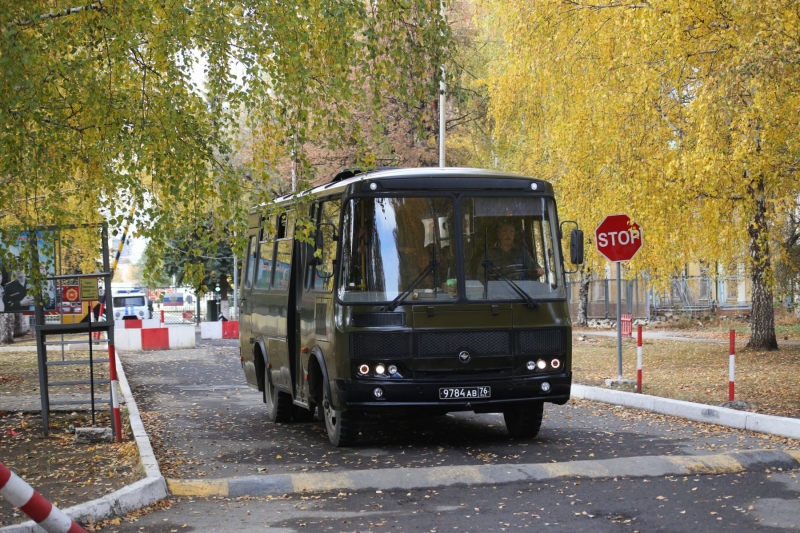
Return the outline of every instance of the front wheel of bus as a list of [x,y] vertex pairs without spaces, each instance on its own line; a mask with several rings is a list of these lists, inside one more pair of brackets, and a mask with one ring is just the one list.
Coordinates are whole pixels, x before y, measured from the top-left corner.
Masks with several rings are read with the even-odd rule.
[[266,370],[265,381],[265,388],[264,393],[267,406],[267,412],[269,420],[273,422],[286,423],[290,421],[292,416],[292,408],[293,404],[291,396],[287,393],[279,391],[274,387],[268,374],[269,370]]
[[329,401],[325,399],[322,404],[326,429],[330,442],[337,447],[342,447],[354,445],[358,439],[359,429],[359,413],[352,411],[341,411],[334,409]]
[[511,437],[521,439],[530,439],[535,437],[538,433],[542,423],[544,402],[540,401],[518,403],[504,411],[503,414],[507,429]]

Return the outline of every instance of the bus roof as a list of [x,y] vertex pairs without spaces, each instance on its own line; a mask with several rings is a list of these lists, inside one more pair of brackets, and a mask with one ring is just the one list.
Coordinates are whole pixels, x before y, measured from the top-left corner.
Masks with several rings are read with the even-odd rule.
[[[389,168],[366,171],[353,175],[353,171],[346,171],[339,174],[334,180],[297,194],[300,196],[310,195],[314,196],[340,193],[345,189],[360,182],[379,180],[411,180],[425,178],[479,179],[486,180],[498,179],[505,180],[522,180],[531,183],[535,182],[542,187],[541,191],[552,194],[552,185],[544,180],[513,173],[484,169],[453,167],[422,167],[420,168]],[[291,193],[273,199],[275,204],[279,204],[289,201],[295,196]],[[483,186],[487,189],[491,189],[492,185],[488,182]],[[344,179],[336,179],[344,175]]]

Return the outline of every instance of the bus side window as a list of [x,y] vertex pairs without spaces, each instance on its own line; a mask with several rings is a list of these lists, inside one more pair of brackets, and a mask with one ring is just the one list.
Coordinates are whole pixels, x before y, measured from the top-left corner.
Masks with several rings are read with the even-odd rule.
[[248,289],[252,287],[255,270],[256,259],[257,237],[255,236],[251,236],[248,248],[245,267],[243,279],[243,284],[244,288]]
[[[313,258],[314,248],[308,247],[304,247],[307,251],[308,254],[313,254],[305,257],[304,280],[303,284],[304,290],[313,290],[314,288],[315,265],[311,264]],[[310,214],[311,221],[315,228],[319,228],[319,208],[320,204],[314,203],[311,209],[311,216]]]
[[279,215],[277,228],[276,241],[275,271],[272,284],[273,289],[282,290],[288,289],[290,278],[292,262],[292,255],[294,235],[295,230],[294,225],[295,220],[293,211]]
[[320,228],[322,237],[321,242],[322,244],[320,264],[316,266],[313,290],[329,292],[333,289],[333,275],[335,266],[334,264],[338,250],[339,241],[333,239],[338,237],[338,231],[335,229],[339,227],[340,211],[340,201],[339,199],[324,202],[321,207],[318,227]]
[[274,240],[270,230],[274,225],[274,217],[270,217],[264,219],[260,234],[258,254],[257,269],[254,288],[259,289],[269,289],[271,278],[274,249]]

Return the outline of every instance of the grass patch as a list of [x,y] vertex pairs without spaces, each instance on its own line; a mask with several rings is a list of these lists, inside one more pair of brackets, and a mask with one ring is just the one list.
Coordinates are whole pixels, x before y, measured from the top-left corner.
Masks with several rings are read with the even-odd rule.
[[[728,343],[645,340],[643,344],[643,390],[645,394],[713,405],[720,404],[728,400]],[[800,372],[800,346],[784,346],[779,351],[763,352],[743,349],[745,341],[737,341],[736,368],[736,399],[755,404],[755,412],[800,418],[800,388],[797,383]],[[617,347],[615,338],[597,337],[576,333],[573,339],[573,367],[575,383],[602,386],[605,379],[617,377]],[[623,378],[636,378],[636,339],[623,339]]]
[[[39,390],[38,360],[36,351],[1,351],[0,356],[0,396],[39,395]],[[89,364],[77,364],[75,365],[61,365],[48,367],[48,382],[65,381],[88,381],[90,376]],[[50,394],[75,393],[85,394],[88,400],[89,394],[89,385],[69,385],[50,388]],[[94,380],[109,379],[109,365],[105,363],[94,363]],[[89,360],[89,351],[67,350],[64,353],[64,360]],[[102,346],[97,349],[93,349],[93,360],[99,360],[107,359],[108,353]],[[48,361],[62,361],[61,350],[50,348],[48,352]],[[108,384],[96,385],[95,391],[96,395],[101,391],[108,391]]]

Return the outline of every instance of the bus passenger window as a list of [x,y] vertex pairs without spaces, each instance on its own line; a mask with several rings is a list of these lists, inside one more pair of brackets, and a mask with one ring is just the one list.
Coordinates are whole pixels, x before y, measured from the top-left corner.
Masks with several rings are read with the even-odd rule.
[[277,241],[275,261],[275,273],[273,278],[272,287],[279,290],[284,290],[288,288],[290,280],[294,231],[294,213],[288,213],[280,216],[277,231]]
[[274,240],[269,229],[273,226],[274,220],[274,216],[264,220],[264,226],[262,226],[256,277],[254,288],[261,289],[269,289],[272,272],[272,265],[274,249]]
[[249,242],[245,268],[244,271],[245,273],[243,281],[244,288],[250,288],[252,287],[255,270],[256,258],[257,236],[252,236]]
[[338,242],[334,240],[335,232],[339,224],[340,206],[340,201],[336,200],[323,203],[320,211],[319,226],[322,236],[321,262],[316,267],[313,290],[322,291],[331,291],[333,284],[333,279],[334,263],[338,249]]

